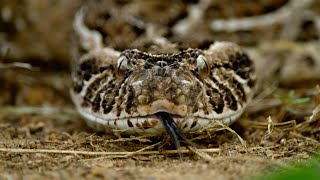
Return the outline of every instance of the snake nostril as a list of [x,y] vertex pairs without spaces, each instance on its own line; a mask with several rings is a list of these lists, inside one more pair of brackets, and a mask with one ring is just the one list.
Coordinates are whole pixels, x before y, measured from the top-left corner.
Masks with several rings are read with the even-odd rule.
[[167,66],[162,66],[162,63],[161,66],[157,65],[156,64],[153,68],[152,66],[152,72],[154,76],[159,76],[166,77],[170,76],[171,72],[171,68],[170,67],[166,65]]
[[166,66],[162,69],[164,70],[163,75],[164,76],[169,76],[171,73],[171,68],[168,66]]
[[157,76],[161,76],[161,68],[159,66],[155,65],[156,66],[152,67],[152,71],[153,75]]

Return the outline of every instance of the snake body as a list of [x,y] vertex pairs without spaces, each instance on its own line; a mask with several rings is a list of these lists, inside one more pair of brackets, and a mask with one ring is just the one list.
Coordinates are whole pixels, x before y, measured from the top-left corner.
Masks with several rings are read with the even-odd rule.
[[[228,42],[214,42],[205,47],[179,48],[173,43],[156,33],[157,24],[150,22],[145,22],[129,17],[123,17],[105,5],[96,2],[83,8],[76,14],[74,22],[74,30],[76,37],[74,49],[73,81],[71,93],[75,105],[88,124],[98,130],[109,131],[117,130],[129,134],[160,134],[164,132],[165,128],[156,115],[163,112],[170,114],[174,122],[182,132],[195,132],[209,124],[215,119],[227,125],[233,123],[242,113],[252,98],[255,81],[254,65],[243,49],[234,43]],[[110,28],[116,29],[115,21],[126,22],[124,28],[130,26],[138,32],[139,36],[134,40],[128,38],[127,44],[121,41],[117,41],[118,35],[112,35]],[[123,36],[123,32],[119,32],[119,36]],[[124,30],[127,34],[132,31]]]

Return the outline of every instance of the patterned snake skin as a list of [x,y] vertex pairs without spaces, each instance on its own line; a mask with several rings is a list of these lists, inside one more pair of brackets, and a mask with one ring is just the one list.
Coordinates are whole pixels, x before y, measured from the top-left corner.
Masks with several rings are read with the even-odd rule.
[[[93,3],[79,10],[74,21],[74,28],[76,36],[74,51],[73,87],[71,91],[72,98],[78,110],[90,126],[98,130],[108,131],[119,130],[124,133],[131,134],[162,134],[165,129],[156,114],[160,112],[166,112],[170,115],[179,129],[183,132],[195,132],[212,122],[212,120],[218,120],[227,125],[233,123],[242,113],[245,107],[252,98],[255,82],[254,65],[246,53],[236,44],[229,42],[216,42],[204,48],[193,48],[179,49],[167,39],[158,35],[156,31],[157,24],[142,22],[136,19],[125,18],[102,4]],[[132,29],[138,31],[136,39],[127,39],[127,43],[121,39],[117,40],[118,36],[130,33]],[[119,31],[116,22],[123,22],[126,24]],[[111,35],[115,30],[120,35]]]

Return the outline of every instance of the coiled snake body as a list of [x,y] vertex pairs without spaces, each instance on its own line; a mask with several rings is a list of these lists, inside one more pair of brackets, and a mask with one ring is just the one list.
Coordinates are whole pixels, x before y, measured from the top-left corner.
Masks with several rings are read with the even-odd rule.
[[128,40],[127,48],[117,47],[117,35],[111,36],[108,30],[118,27],[107,24],[114,22],[119,13],[106,13],[99,4],[94,6],[89,6],[82,9],[77,13],[74,22],[74,28],[76,36],[75,56],[74,60],[72,98],[78,110],[85,118],[88,124],[98,130],[103,130],[107,131],[118,130],[128,134],[162,134],[166,129],[169,134],[176,131],[179,137],[179,132],[194,132],[207,125],[214,120],[218,120],[227,125],[231,124],[240,116],[248,102],[251,100],[255,83],[254,67],[248,55],[236,44],[229,42],[216,42],[204,48],[190,48],[180,49],[165,38],[157,35],[155,30],[157,26],[151,23],[141,22],[135,19],[119,18],[115,21],[123,21],[137,30],[145,28],[139,38],[140,46],[136,45],[136,41]]

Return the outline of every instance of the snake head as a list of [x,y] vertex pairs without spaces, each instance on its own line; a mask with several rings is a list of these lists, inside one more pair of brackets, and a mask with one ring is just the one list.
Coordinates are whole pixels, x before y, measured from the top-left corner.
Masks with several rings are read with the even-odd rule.
[[202,51],[197,49],[190,49],[174,54],[151,54],[135,50],[127,50],[123,52],[117,62],[117,71],[120,79],[125,78],[127,79],[124,84],[126,92],[127,102],[123,103],[126,105],[125,110],[129,115],[136,112],[140,115],[147,115],[154,114],[158,112],[166,112],[181,116],[185,116],[192,111],[195,101],[202,101],[205,95],[205,88],[204,86],[197,77],[204,76],[204,74],[208,74],[208,69]]

